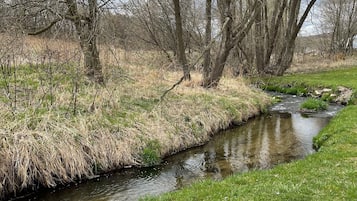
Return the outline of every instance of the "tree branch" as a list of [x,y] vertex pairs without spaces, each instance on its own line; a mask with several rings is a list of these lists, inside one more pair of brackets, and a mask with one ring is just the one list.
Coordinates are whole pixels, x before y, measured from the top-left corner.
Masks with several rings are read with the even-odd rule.
[[58,22],[61,20],[62,20],[62,18],[58,18],[56,19],[49,24],[49,25],[35,32],[31,32],[27,34],[29,35],[37,35],[42,33],[48,30]]
[[107,1],[102,0],[101,2],[104,2],[98,6],[99,9],[103,8],[105,6],[113,0],[105,0]]
[[179,81],[175,83],[172,87],[165,91],[160,98],[160,101],[162,101],[167,94],[169,92],[175,88],[177,86],[182,83],[185,77],[186,76],[182,76]]
[[308,5],[299,21],[299,22],[296,27],[294,34],[294,37],[296,37],[302,26],[310,11],[314,4],[315,4],[316,0],[311,0]]

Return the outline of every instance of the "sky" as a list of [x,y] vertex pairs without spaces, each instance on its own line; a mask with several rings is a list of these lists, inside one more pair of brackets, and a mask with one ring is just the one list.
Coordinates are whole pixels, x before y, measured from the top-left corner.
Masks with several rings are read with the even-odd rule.
[[[311,10],[301,29],[299,34],[300,36],[304,36],[317,35],[322,33],[321,26],[321,10],[319,9],[321,6],[323,0],[317,0],[317,1]],[[303,0],[302,2],[301,9],[305,9],[307,4],[307,0]]]
[[[309,14],[301,29],[299,33],[299,36],[305,36],[316,35],[321,33],[321,31],[320,26],[321,28],[320,12],[319,8],[320,6],[323,2],[323,0],[317,0],[317,1]],[[310,0],[302,0],[301,10],[305,9],[307,5]],[[115,2],[118,2],[125,3],[129,0],[115,0]]]

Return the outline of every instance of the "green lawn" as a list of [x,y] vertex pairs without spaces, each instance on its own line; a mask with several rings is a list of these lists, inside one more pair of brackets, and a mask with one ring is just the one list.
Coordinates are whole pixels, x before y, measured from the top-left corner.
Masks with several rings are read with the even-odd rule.
[[[202,181],[194,184],[181,190],[163,195],[159,197],[153,197],[145,198],[145,200],[258,200],[357,200],[357,105],[349,105],[340,112],[319,134],[314,140],[315,146],[319,148],[319,152],[309,156],[305,159],[286,164],[280,165],[270,170],[260,171],[255,171],[237,174],[219,182],[208,180]],[[357,68],[351,68],[311,74],[300,74],[274,78],[270,78],[269,82],[280,86],[289,85],[302,86],[310,88],[346,86],[352,88],[356,91],[357,87]]]
[[274,77],[266,80],[270,83],[275,84],[273,83],[281,84],[300,85],[314,87],[332,87],[334,88],[341,85],[355,89],[357,89],[357,67],[353,67],[355,68],[341,69],[327,71],[318,73],[304,74],[299,74],[289,75],[281,77]]

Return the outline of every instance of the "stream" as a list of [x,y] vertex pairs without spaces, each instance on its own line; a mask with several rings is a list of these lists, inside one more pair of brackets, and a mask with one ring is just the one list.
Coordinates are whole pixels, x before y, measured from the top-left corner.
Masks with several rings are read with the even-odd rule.
[[141,197],[148,195],[158,195],[167,192],[176,190],[188,185],[197,180],[209,178],[219,180],[238,172],[245,172],[256,169],[267,169],[279,164],[303,158],[309,154],[314,153],[312,146],[312,139],[342,107],[337,105],[330,105],[327,111],[315,113],[302,114],[298,111],[301,103],[306,98],[278,94],[283,98],[281,102],[269,108],[269,114],[262,115],[254,118],[242,125],[216,134],[210,142],[203,146],[187,150],[165,159],[162,165],[150,168],[133,169],[125,169],[70,187],[58,190],[43,190],[28,200],[53,201],[69,201],[73,200],[80,201],[120,201],[137,200]]

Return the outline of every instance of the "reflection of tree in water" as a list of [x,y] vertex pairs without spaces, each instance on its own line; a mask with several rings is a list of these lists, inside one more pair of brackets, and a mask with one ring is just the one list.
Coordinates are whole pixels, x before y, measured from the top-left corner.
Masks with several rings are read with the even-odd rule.
[[300,158],[306,154],[302,149],[303,148],[301,143],[296,136],[293,129],[293,123],[291,118],[291,114],[287,113],[288,114],[276,114],[268,116],[261,116],[254,120],[247,123],[243,128],[239,128],[231,132],[239,132],[238,137],[230,139],[231,143],[228,143],[233,147],[229,148],[225,148],[225,150],[231,150],[232,153],[228,154],[233,171],[246,171],[246,169],[263,169],[270,168],[279,163],[288,162],[294,159]]
[[[285,113],[283,114],[276,114],[261,116],[249,121],[243,126],[227,131],[222,134],[217,136],[209,143],[198,150],[193,154],[187,155],[183,161],[177,164],[176,170],[177,185],[180,187],[188,183],[192,177],[220,179],[225,177],[235,172],[245,172],[251,169],[266,169],[280,163],[289,162],[303,157],[311,152],[306,151],[307,144],[304,141],[306,130],[314,127],[308,123],[316,124],[317,129],[313,129],[310,131],[316,134],[325,124],[325,120],[301,119],[300,114],[295,114]],[[308,140],[312,141],[312,137],[308,136]]]
[[175,175],[176,181],[176,188],[179,189],[183,187],[184,185],[183,178],[184,178],[183,174],[184,176],[184,168],[185,170],[184,166],[183,161],[180,161],[174,168]]
[[292,128],[298,141],[301,145],[302,152],[304,155],[313,153],[314,151],[312,148],[312,142],[311,138],[315,136],[321,129],[323,127],[329,122],[329,118],[306,118],[299,114],[293,114],[292,117]]
[[186,157],[173,165],[172,169],[174,172],[176,180],[176,188],[180,188],[190,183],[198,178],[204,178],[206,173],[205,172],[205,167],[204,169],[205,161],[205,154],[203,153],[198,153],[190,156],[186,158]]
[[[277,164],[290,161],[305,156],[311,150],[312,136],[316,134],[320,129],[328,123],[328,119],[303,118],[298,114],[275,114],[258,117],[249,121],[244,125],[237,128],[223,132],[215,136],[208,144],[201,147],[187,150],[164,160],[166,164],[151,168],[124,170],[112,175],[109,175],[107,179],[101,177],[100,181],[90,182],[83,187],[78,187],[67,190],[56,196],[57,200],[76,200],[79,191],[88,195],[88,200],[102,200],[110,197],[110,200],[126,200],[127,197],[136,197],[145,195],[149,192],[157,194],[168,191],[181,188],[197,180],[206,178],[221,179],[235,172],[245,172],[252,169],[258,169],[269,168]],[[52,192],[49,196],[53,198]]]
[[205,151],[204,154],[204,167],[206,172],[215,173],[221,172],[220,171],[220,170],[216,163],[216,153],[214,149],[214,148],[211,147],[209,151]]

